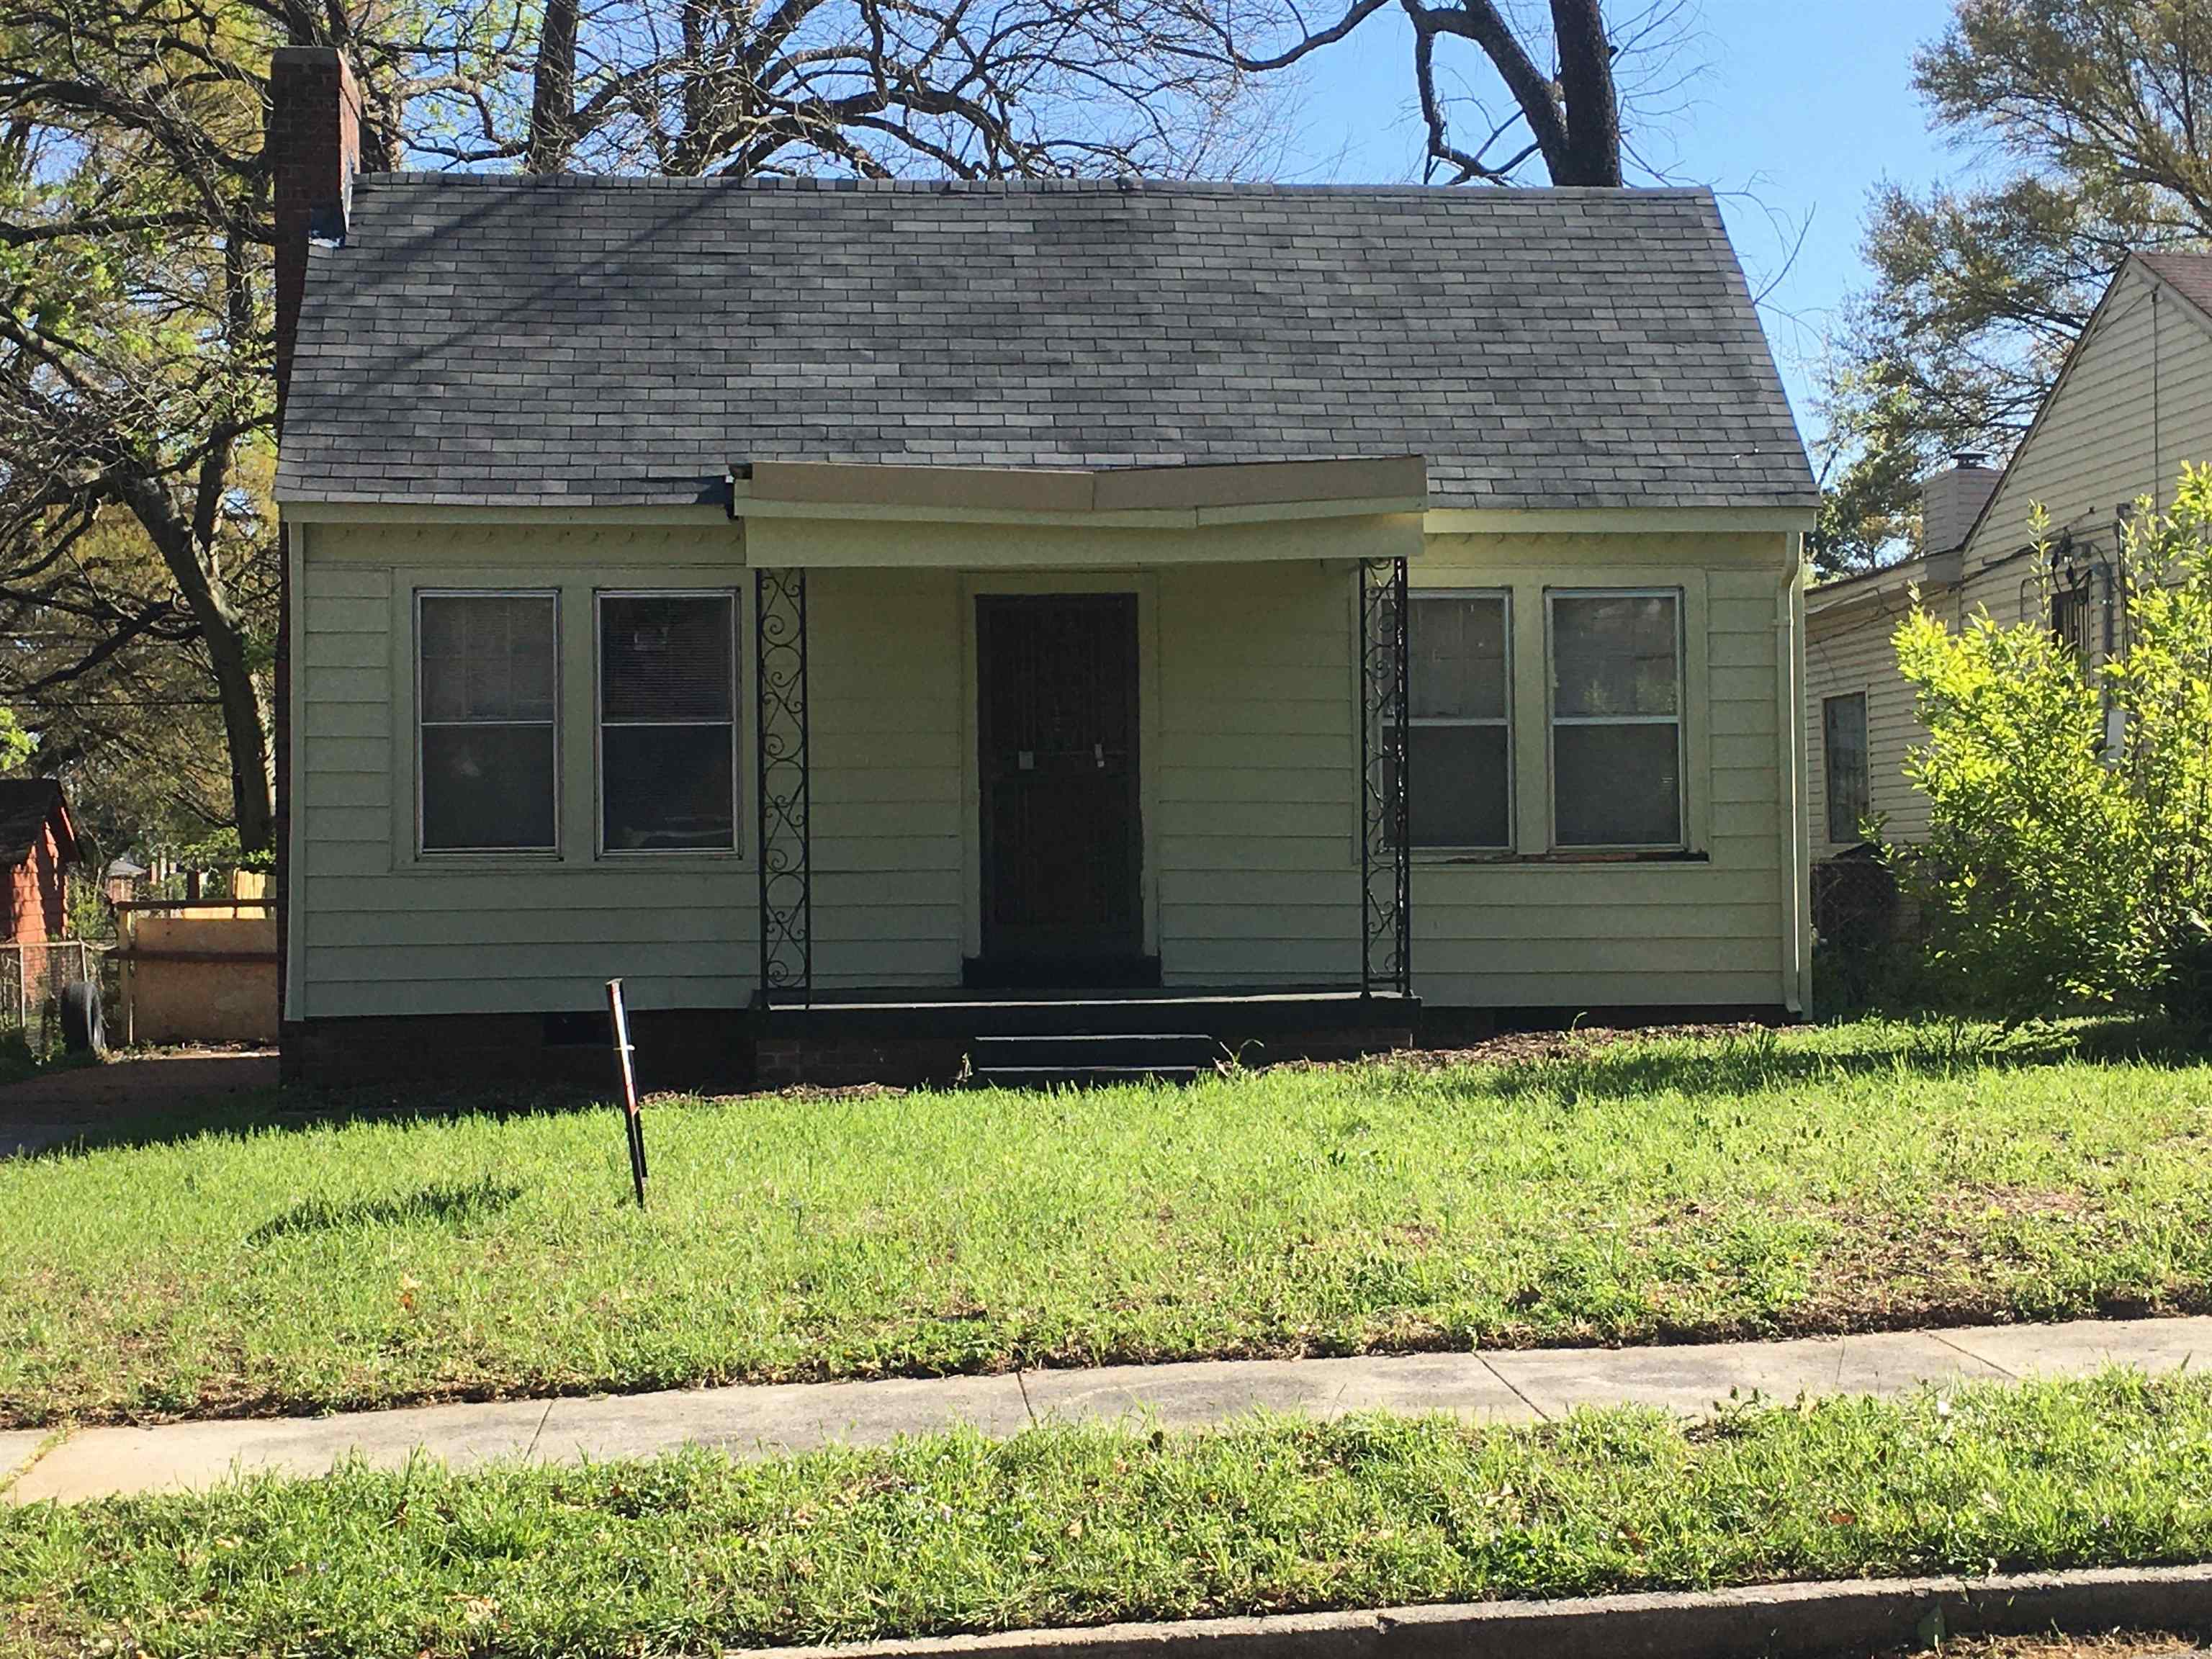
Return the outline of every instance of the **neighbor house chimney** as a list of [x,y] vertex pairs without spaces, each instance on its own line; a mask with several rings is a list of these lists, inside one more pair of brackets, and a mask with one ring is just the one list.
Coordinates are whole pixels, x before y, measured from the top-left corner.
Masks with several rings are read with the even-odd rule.
[[1923,517],[1922,552],[1929,557],[1960,551],[2002,473],[1988,465],[1984,455],[1964,451],[1954,456],[1953,466],[1926,479],[1922,489]]
[[265,146],[273,170],[275,228],[275,349],[279,429],[289,394],[310,241],[343,242],[347,232],[353,180],[360,164],[361,103],[350,70],[338,52],[329,47],[288,46],[274,51],[270,76],[271,108]]

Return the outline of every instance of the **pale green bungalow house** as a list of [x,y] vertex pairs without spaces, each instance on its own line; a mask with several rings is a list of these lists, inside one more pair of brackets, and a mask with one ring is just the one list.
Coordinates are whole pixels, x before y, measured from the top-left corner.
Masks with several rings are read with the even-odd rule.
[[1145,1040],[1200,1036],[1265,1056],[1370,1048],[1510,1010],[1802,1011],[1807,994],[1800,552],[1816,492],[1748,294],[1707,192],[1288,188],[1125,181],[943,184],[353,175],[349,88],[334,56],[300,50],[276,64],[285,396],[278,494],[287,532],[285,1052],[295,1076],[603,1066],[605,983],[623,980],[646,1067],[831,1079],[1065,1064],[1004,1039],[1090,1037],[1103,1064],[1152,1064]]

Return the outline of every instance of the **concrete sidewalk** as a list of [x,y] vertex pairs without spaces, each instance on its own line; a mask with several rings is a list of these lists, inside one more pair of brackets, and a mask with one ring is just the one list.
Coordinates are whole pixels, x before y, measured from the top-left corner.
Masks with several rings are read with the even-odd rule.
[[82,1429],[39,1456],[46,1432],[0,1433],[0,1482],[20,1468],[9,1502],[60,1501],[213,1485],[238,1470],[317,1476],[349,1454],[390,1468],[421,1451],[457,1468],[507,1458],[545,1462],[647,1456],[693,1445],[757,1456],[839,1442],[866,1445],[961,1425],[1008,1437],[1035,1423],[1150,1419],[1169,1428],[1205,1425],[1261,1408],[1328,1417],[1355,1411],[1449,1412],[1476,1421],[1527,1422],[1553,1419],[1581,1406],[1634,1403],[1701,1415],[1731,1396],[1902,1393],[1923,1383],[2089,1373],[2116,1364],[2166,1372],[2212,1352],[2212,1317],[1984,1328],[1778,1342],[1612,1349],[1560,1349],[1313,1360],[1209,1362],[920,1380],[753,1387],[424,1407],[308,1419],[197,1421],[156,1427]]

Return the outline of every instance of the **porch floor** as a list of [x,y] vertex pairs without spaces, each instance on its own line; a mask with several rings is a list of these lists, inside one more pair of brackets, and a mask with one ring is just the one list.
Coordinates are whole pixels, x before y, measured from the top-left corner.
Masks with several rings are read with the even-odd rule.
[[1406,994],[1336,988],[1045,988],[1011,992],[951,987],[939,988],[839,989],[804,1004],[779,1001],[755,1012],[763,1033],[827,1036],[969,1036],[994,1035],[1131,1035],[1156,1034],[1255,1035],[1264,1031],[1410,1031],[1419,1012],[1419,999]]

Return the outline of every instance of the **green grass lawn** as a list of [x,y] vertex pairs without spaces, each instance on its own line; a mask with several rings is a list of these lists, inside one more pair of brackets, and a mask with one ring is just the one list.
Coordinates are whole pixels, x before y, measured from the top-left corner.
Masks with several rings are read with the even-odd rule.
[[1733,1336],[2212,1306],[2212,1065],[2170,1054],[2112,1060],[2128,1034],[2099,1027],[2033,1034],[1869,1023],[1728,1039],[1643,1042],[1502,1063],[1277,1070],[1192,1087],[1047,1094],[958,1092],[656,1102],[649,1109],[653,1206],[633,1208],[618,1121],[607,1110],[314,1119],[296,1100],[264,1102],[258,1123],[0,1166],[0,1420],[15,1423],[368,1406],[422,1399],[1188,1358]]
[[1441,1419],[1260,1420],[1195,1436],[1048,1428],[996,1443],[967,1434],[744,1467],[710,1454],[578,1469],[350,1471],[321,1482],[260,1481],[204,1495],[0,1510],[0,1651],[64,1655],[518,1656],[638,1659],[761,1644],[1168,1618],[1762,1582],[2200,1560],[2212,1555],[2212,1380],[2114,1375],[2070,1382],[1745,1410],[1693,1428],[1651,1413],[1587,1413],[1545,1428],[1469,1430]]

